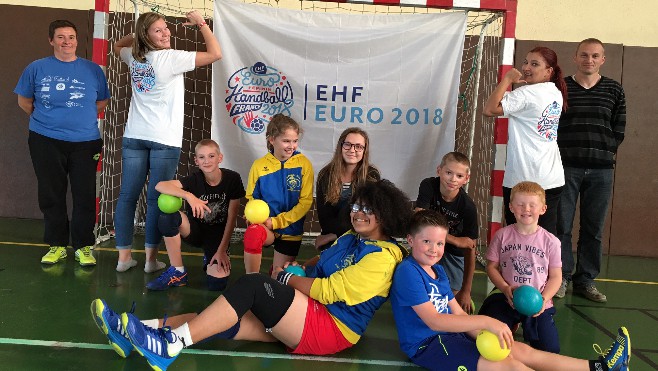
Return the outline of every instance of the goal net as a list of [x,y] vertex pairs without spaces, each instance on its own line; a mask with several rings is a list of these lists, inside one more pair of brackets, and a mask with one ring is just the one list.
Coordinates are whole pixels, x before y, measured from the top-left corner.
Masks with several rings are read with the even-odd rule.
[[[479,215],[480,237],[480,253],[487,242],[487,230],[491,215],[491,197],[490,186],[495,147],[494,142],[494,119],[483,117],[481,110],[488,94],[496,87],[503,46],[502,32],[505,13],[501,10],[490,11],[479,9],[434,8],[423,6],[397,6],[318,1],[268,0],[242,0],[260,6],[276,7],[317,12],[343,12],[363,14],[381,13],[388,14],[423,14],[441,12],[467,12],[468,20],[462,61],[455,140],[455,150],[467,154],[472,163],[471,178],[467,191],[476,203]],[[122,169],[121,158],[121,144],[131,96],[131,90],[127,66],[112,54],[107,61],[107,75],[112,96],[106,112],[106,117],[102,133],[105,147],[100,179],[100,211],[97,235],[101,241],[113,235],[114,213],[119,192]],[[204,49],[203,39],[197,31],[183,25],[186,13],[193,9],[199,10],[212,26],[214,3],[209,0],[110,0],[110,12],[108,30],[109,46],[126,34],[133,32],[136,15],[149,11],[159,12],[165,16],[172,34],[172,48],[187,50]],[[184,176],[194,169],[194,145],[201,139],[211,137],[211,66],[196,69],[185,75],[185,111],[184,136],[177,176]],[[314,206],[307,217],[305,229],[307,243],[320,230]],[[139,201],[135,218],[136,231],[143,227],[145,214],[145,189]],[[234,238],[239,239],[241,229],[237,228]],[[237,227],[244,227],[244,221],[239,218]]]

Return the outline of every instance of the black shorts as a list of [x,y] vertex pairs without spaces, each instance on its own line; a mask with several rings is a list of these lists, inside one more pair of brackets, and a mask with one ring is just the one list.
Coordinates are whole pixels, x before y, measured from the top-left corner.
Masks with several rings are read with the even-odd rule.
[[301,245],[302,240],[296,241],[283,240],[279,238],[276,238],[271,246],[273,246],[275,251],[285,255],[292,256],[297,256],[299,252]]
[[209,233],[209,231],[204,231],[201,226],[201,223],[197,220],[191,218],[189,219],[190,227],[190,231],[189,235],[183,238],[185,242],[193,246],[204,250],[204,255],[208,262],[217,251],[223,236],[224,231],[222,228],[221,234],[213,233]]

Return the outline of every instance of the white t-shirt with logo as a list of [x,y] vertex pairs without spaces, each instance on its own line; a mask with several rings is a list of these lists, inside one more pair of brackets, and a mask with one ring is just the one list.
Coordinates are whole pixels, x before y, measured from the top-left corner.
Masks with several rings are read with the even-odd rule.
[[509,116],[507,158],[503,186],[510,188],[522,181],[535,181],[545,189],[557,188],[565,184],[564,173],[557,141],[557,132],[559,120],[563,104],[563,97],[553,82],[546,82],[523,86],[505,94],[501,102],[505,116]]
[[132,90],[132,97],[124,137],[151,141],[175,147],[182,147],[184,112],[184,73],[195,69],[196,52],[169,49],[153,51],[146,53],[146,63],[137,62],[133,57],[131,48],[122,48],[120,54],[123,61],[129,65]]

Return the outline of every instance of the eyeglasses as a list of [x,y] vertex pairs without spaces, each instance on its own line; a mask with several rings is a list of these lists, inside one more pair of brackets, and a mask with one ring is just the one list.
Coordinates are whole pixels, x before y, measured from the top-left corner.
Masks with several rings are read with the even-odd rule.
[[345,150],[349,150],[353,147],[356,152],[361,152],[365,150],[365,146],[364,146],[360,144],[353,144],[349,142],[342,142],[342,148]]
[[356,213],[360,211],[367,215],[372,215],[374,212],[371,207],[370,207],[366,205],[362,205],[355,203],[351,205],[351,211],[352,213]]

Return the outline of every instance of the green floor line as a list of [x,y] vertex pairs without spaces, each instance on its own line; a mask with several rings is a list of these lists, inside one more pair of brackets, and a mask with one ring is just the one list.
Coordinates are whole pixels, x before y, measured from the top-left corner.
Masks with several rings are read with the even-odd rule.
[[[396,361],[359,359],[315,356],[306,356],[286,354],[265,353],[257,352],[245,352],[210,350],[184,349],[182,353],[200,355],[240,357],[251,358],[277,359],[294,360],[304,360],[324,362],[376,365],[385,366],[412,367],[416,367],[413,363]],[[82,349],[113,350],[108,344],[102,344],[80,343],[26,339],[6,338],[0,338],[0,344],[35,346],[40,346],[58,348],[75,348]]]

